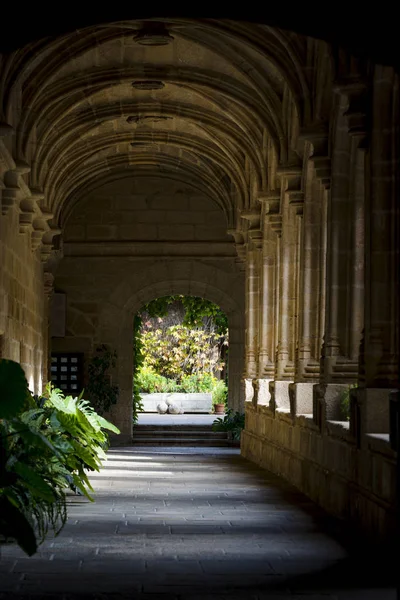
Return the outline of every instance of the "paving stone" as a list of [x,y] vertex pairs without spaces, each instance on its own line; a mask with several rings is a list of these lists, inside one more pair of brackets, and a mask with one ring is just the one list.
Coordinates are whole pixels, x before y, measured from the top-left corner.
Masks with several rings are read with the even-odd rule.
[[[35,557],[27,558],[15,544],[3,545],[0,561],[0,600],[49,598],[58,592],[57,600],[136,600],[200,600],[279,600],[283,598],[300,600],[394,600],[387,588],[393,584],[393,577],[377,558],[376,551],[355,539],[349,544],[349,534],[344,525],[330,518],[285,482],[239,457],[236,453],[195,452],[164,453],[158,448],[155,464],[150,461],[141,469],[142,458],[154,458],[155,452],[135,449],[118,449],[119,454],[130,458],[124,464],[124,476],[105,480],[114,468],[105,466],[101,475],[92,477],[97,502],[89,503],[72,496],[69,500],[69,519],[60,536],[47,539]],[[370,583],[376,589],[364,590],[359,569],[371,574],[374,563],[376,576]],[[160,473],[164,469],[173,475],[167,483]],[[138,473],[146,471],[147,483],[142,485]],[[111,449],[109,456],[116,457],[116,451]]]

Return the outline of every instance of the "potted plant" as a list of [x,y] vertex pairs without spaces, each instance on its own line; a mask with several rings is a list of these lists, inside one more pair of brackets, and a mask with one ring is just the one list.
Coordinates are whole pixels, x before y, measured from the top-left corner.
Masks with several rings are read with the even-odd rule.
[[229,440],[233,446],[240,446],[241,433],[245,426],[245,414],[238,411],[235,412],[231,409],[227,409],[224,418],[219,417],[213,422],[212,426],[212,430],[218,432],[227,432]]
[[225,414],[227,395],[227,386],[223,380],[218,380],[213,387],[212,392],[212,402],[214,409],[215,414]]

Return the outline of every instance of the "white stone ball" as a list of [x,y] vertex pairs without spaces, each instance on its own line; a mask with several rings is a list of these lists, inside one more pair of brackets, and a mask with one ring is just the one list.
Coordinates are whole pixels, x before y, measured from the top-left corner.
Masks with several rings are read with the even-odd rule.
[[181,408],[181,407],[176,404],[175,404],[171,402],[169,405],[168,410],[169,413],[172,414],[180,414]]
[[166,414],[168,410],[168,405],[165,403],[167,402],[162,402],[157,405],[157,410],[159,414]]

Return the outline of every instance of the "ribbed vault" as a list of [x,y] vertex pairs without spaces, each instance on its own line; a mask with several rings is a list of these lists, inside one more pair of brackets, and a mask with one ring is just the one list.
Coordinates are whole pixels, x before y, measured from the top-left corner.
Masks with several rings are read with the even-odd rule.
[[[292,140],[297,131],[317,119],[320,107],[312,105],[306,65],[310,52],[306,38],[262,25],[208,19],[196,20],[174,18],[169,20],[125,21],[90,27],[53,39],[34,43],[13,54],[3,74],[4,103],[2,109],[4,120],[16,130],[13,152],[20,164],[27,165],[26,181],[32,193],[39,197],[51,228],[58,231],[80,198],[106,178],[115,177],[127,171],[166,174],[180,181],[188,181],[207,192],[224,212],[228,229],[235,230],[240,212],[258,203],[258,195],[275,187],[269,180],[268,162],[272,152],[280,164],[296,163]],[[167,45],[144,45],[134,38],[140,31],[148,34],[147,41],[159,31],[174,39]]]

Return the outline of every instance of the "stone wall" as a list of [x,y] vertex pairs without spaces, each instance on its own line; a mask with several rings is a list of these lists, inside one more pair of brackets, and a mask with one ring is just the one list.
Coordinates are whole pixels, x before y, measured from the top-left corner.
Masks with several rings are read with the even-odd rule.
[[286,479],[329,512],[341,518],[348,519],[374,539],[397,542],[395,523],[396,471],[396,455],[388,443],[388,435],[369,434],[362,448],[358,448],[356,440],[349,430],[348,423],[330,422],[324,435],[316,426],[311,415],[293,418],[289,415],[278,411],[274,414],[267,406],[256,406],[246,402],[246,430],[242,433],[241,451],[243,456]]
[[121,181],[109,183],[90,193],[79,204],[79,209],[73,211],[66,224],[64,238],[65,242],[143,241],[147,242],[156,241],[172,242],[177,241],[223,241],[231,243],[233,239],[226,233],[227,227],[223,213],[214,202],[193,188],[172,181],[168,182],[153,177],[136,179],[132,177],[127,177]]
[[163,180],[128,177],[112,184],[106,184],[90,194],[69,216],[65,229],[64,256],[56,273],[55,290],[66,294],[66,336],[52,339],[52,350],[58,352],[83,352],[86,366],[97,345],[105,343],[117,351],[118,359],[113,379],[120,387],[120,400],[109,416],[122,430],[119,440],[129,440],[132,434],[133,320],[135,314],[146,302],[165,295],[181,294],[205,297],[219,305],[228,315],[230,335],[229,372],[229,404],[236,409],[243,407],[244,397],[241,382],[244,366],[243,318],[244,314],[243,273],[238,269],[232,240],[226,233],[223,214],[214,203],[191,188]]
[[41,391],[43,383],[46,379],[47,369],[46,341],[47,337],[47,315],[46,311],[47,301],[44,291],[43,268],[40,258],[39,253],[32,250],[30,237],[28,233],[19,233],[19,214],[17,210],[11,208],[6,215],[0,216],[0,357],[20,362],[24,369],[31,390],[35,392]]

